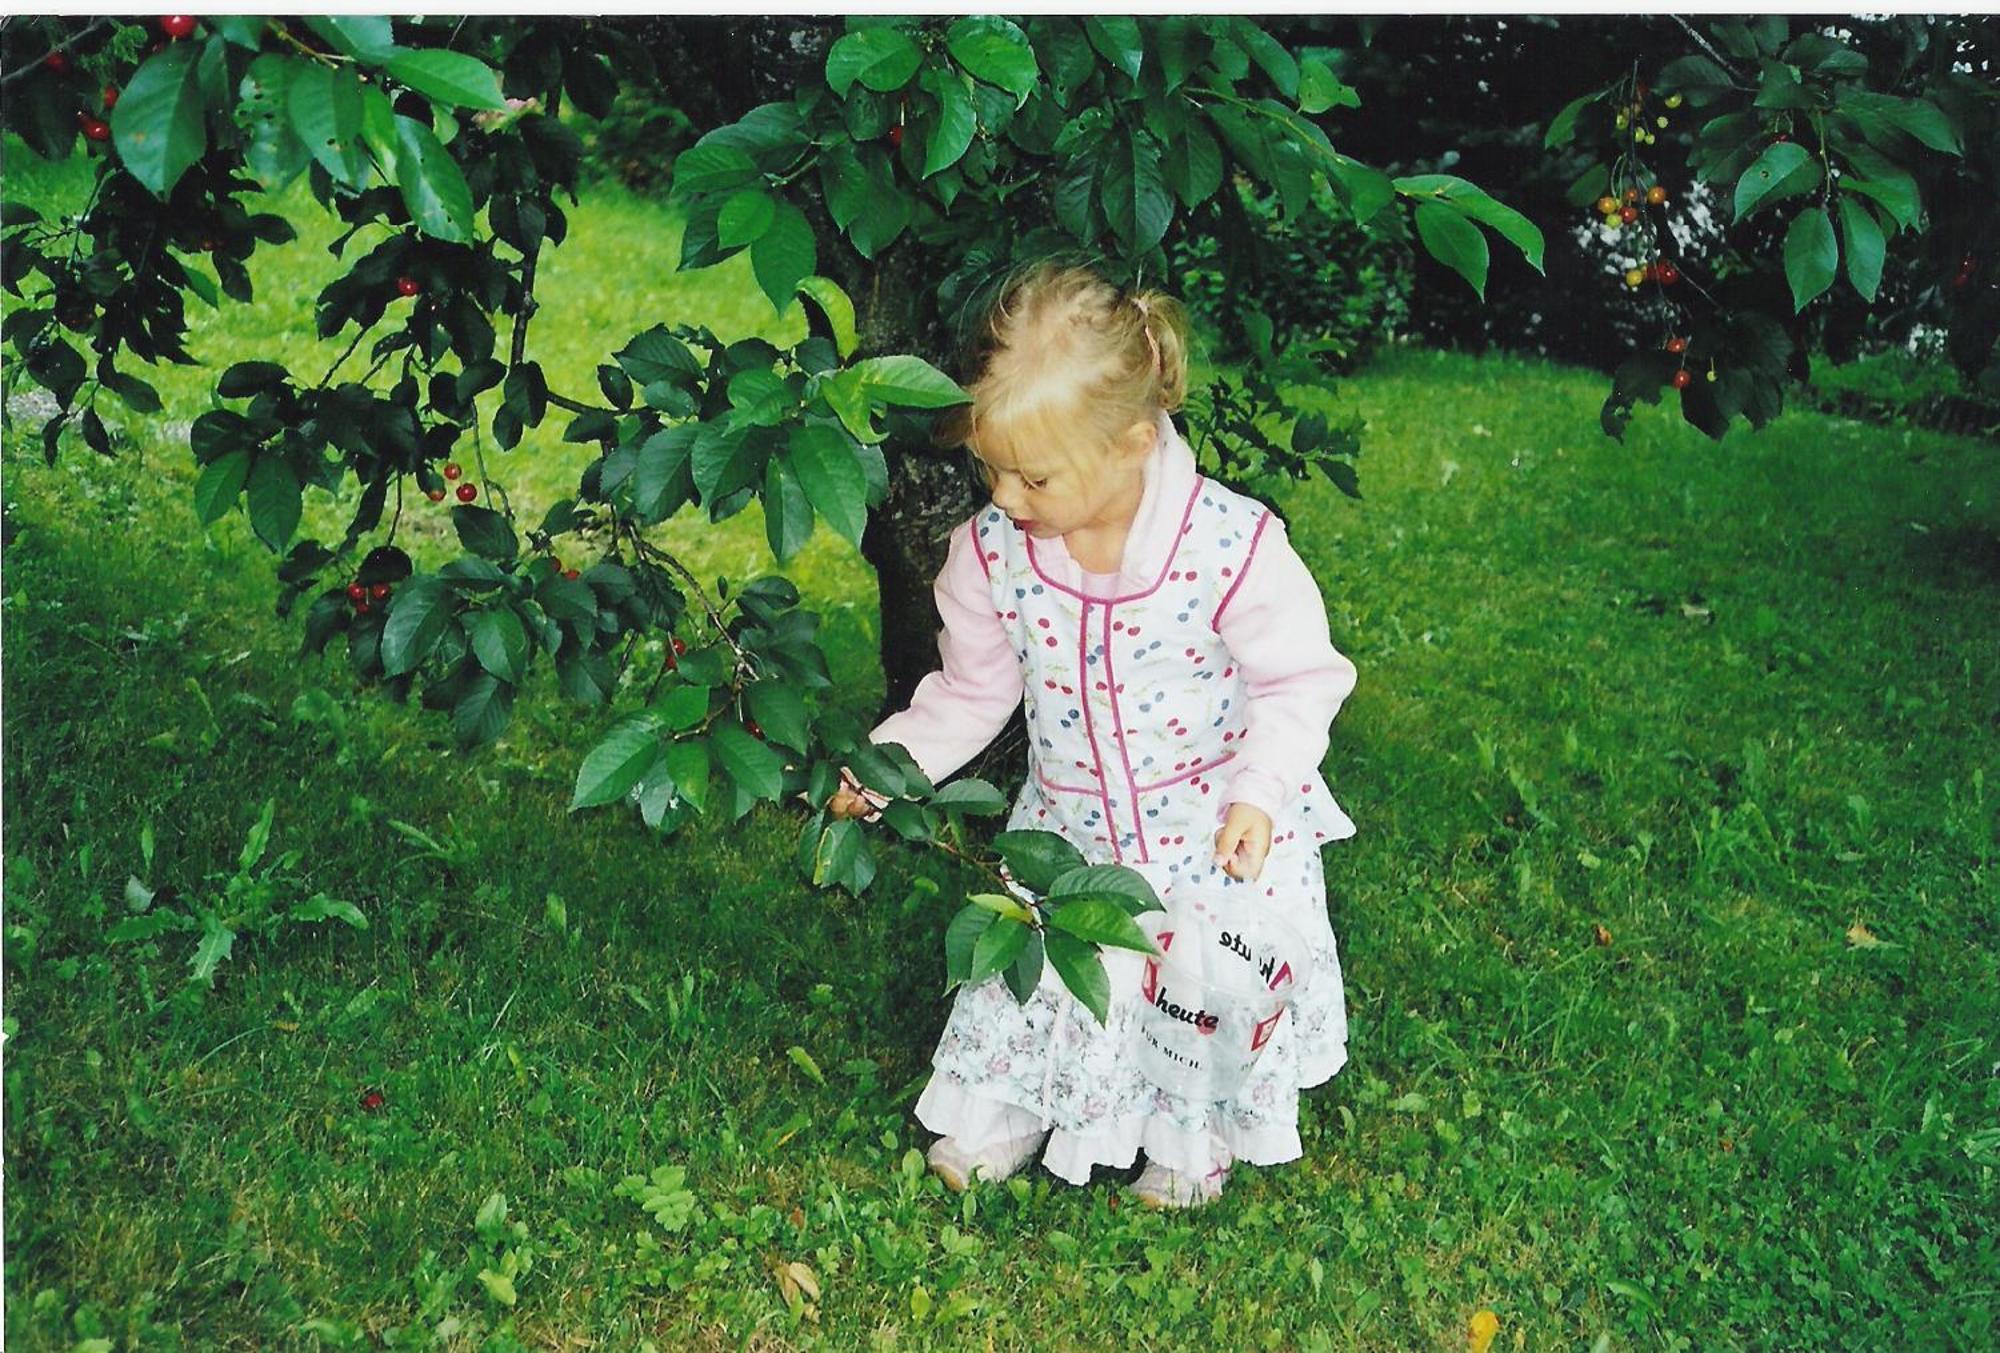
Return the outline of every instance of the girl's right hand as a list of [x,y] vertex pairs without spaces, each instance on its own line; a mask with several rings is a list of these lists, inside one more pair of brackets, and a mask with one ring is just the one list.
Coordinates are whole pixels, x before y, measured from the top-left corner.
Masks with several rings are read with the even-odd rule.
[[836,818],[873,820],[879,817],[879,811],[889,800],[865,788],[844,767],[841,772],[841,784],[827,803],[827,810]]

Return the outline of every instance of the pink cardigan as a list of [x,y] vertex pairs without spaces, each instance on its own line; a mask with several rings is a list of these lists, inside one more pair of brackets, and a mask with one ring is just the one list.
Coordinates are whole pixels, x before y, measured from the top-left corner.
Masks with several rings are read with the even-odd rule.
[[[1247,726],[1225,802],[1255,805],[1277,822],[1292,793],[1315,773],[1327,749],[1330,723],[1355,684],[1355,667],[1332,644],[1320,591],[1274,514],[1261,521],[1249,564],[1221,605],[1216,628],[1248,680]],[[1023,676],[1009,637],[993,607],[989,585],[967,521],[952,532],[947,561],[933,589],[943,626],[939,639],[941,668],[921,681],[908,709],[885,720],[871,732],[872,741],[901,743],[933,781],[941,781],[989,744],[1023,700]],[[1184,504],[1199,474],[1193,453],[1163,414],[1155,450],[1144,465],[1144,493],[1125,545],[1120,577],[1143,590],[1165,569]],[[1038,562],[1051,576],[1081,590],[1084,573],[1058,537],[1033,542]]]

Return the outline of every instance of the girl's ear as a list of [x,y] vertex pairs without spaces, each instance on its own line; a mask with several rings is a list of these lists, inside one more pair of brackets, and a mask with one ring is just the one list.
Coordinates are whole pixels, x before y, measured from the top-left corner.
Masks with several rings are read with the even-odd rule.
[[1117,441],[1119,459],[1135,462],[1142,461],[1153,452],[1157,438],[1157,426],[1151,422],[1135,422],[1128,427]]

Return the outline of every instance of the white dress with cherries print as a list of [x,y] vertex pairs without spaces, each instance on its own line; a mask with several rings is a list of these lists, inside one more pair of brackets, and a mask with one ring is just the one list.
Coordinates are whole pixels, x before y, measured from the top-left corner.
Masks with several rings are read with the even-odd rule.
[[1342,978],[1326,905],[1320,845],[1355,832],[1316,771],[1294,787],[1273,826],[1273,845],[1258,880],[1239,883],[1211,865],[1237,744],[1245,733],[1247,682],[1221,638],[1220,622],[1273,519],[1263,505],[1196,476],[1166,565],[1148,589],[1118,596],[1119,578],[1090,574],[1080,589],[1056,581],[1030,538],[992,507],[971,523],[995,611],[1011,636],[1024,678],[1031,769],[1006,825],[1060,832],[1092,863],[1119,862],[1143,874],[1164,901],[1183,885],[1222,891],[1223,901],[1272,908],[1308,942],[1315,968],[1234,1099],[1195,1103],[1156,1088],[1139,1073],[1133,1053],[1140,958],[1128,952],[1106,951],[1113,1005],[1102,1027],[1049,970],[1024,1006],[998,977],[959,992],[933,1060],[935,1073],[915,1108],[921,1122],[971,1148],[1052,1128],[1043,1164],[1069,1183],[1087,1183],[1093,1166],[1130,1167],[1137,1153],[1177,1171],[1201,1175],[1236,1162],[1270,1165],[1299,1157],[1298,1094],[1336,1074],[1347,1058]]

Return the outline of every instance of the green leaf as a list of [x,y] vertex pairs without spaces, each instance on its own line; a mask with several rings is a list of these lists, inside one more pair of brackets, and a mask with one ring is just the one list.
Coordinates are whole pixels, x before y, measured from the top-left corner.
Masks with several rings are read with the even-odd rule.
[[1662,69],[1655,83],[1661,94],[1681,93],[1694,107],[1703,107],[1728,94],[1734,87],[1734,82],[1728,73],[1706,56],[1688,55],[1673,61]]
[[315,16],[304,19],[306,26],[343,54],[355,57],[365,64],[378,66],[391,58],[398,49],[394,41],[390,18],[382,16]]
[[397,115],[394,120],[398,156],[396,178],[405,204],[418,228],[435,238],[456,243],[469,243],[473,235],[473,207],[470,189],[458,165],[429,128],[408,117]]
[[1173,205],[1161,173],[1157,143],[1146,132],[1136,130],[1113,143],[1103,161],[1099,181],[1099,193],[1108,223],[1132,253],[1149,250],[1160,242],[1172,221]]
[[1784,266],[1795,304],[1796,313],[1831,286],[1838,272],[1839,251],[1832,223],[1825,209],[1814,207],[1800,212],[1788,229],[1784,243]]
[[710,773],[710,755],[708,741],[702,737],[671,742],[665,754],[666,766],[679,795],[699,813],[706,811]]
[[1959,130],[1951,118],[1936,105],[1920,99],[1889,96],[1871,91],[1856,90],[1844,95],[1839,104],[1841,111],[1876,117],[1913,137],[1932,149],[1955,156],[1962,156],[1963,150]]
[[260,46],[267,19],[244,15],[213,14],[206,19],[210,27],[232,45],[255,51]]
[[1299,73],[1298,63],[1284,47],[1250,19],[1238,18],[1231,25],[1230,31],[1236,42],[1244,48],[1284,98],[1294,98],[1298,95]]
[[369,176],[369,163],[359,140],[363,121],[362,88],[353,69],[308,64],[294,74],[286,100],[294,132],[313,158],[338,182],[350,188],[361,188]]
[[[971,76],[1015,95],[1016,107],[1024,106],[1040,80],[1040,70],[1032,46],[1021,28],[1011,21],[990,14],[959,18],[946,33],[946,47],[953,59]],[[941,168],[959,158],[955,155],[935,167]],[[927,175],[936,169],[926,168]]]
[[717,725],[711,735],[717,760],[739,786],[757,799],[775,800],[783,789],[783,762],[777,753],[742,728],[731,723]]
[[1329,173],[1344,194],[1350,209],[1359,223],[1366,223],[1396,198],[1393,182],[1384,171],[1336,154],[1329,163]]
[[389,76],[417,93],[449,106],[498,111],[507,108],[498,76],[493,69],[473,56],[444,49],[401,50],[387,60],[386,69]]
[[949,377],[919,356],[902,354],[866,359],[850,368],[871,398],[888,404],[917,408],[938,408],[969,402],[971,397]]
[[300,483],[287,461],[278,454],[259,454],[251,465],[247,479],[249,519],[254,532],[273,552],[281,552],[290,541],[298,525],[302,509],[302,492]]
[[1325,63],[1317,58],[1310,57],[1300,62],[1297,98],[1300,111],[1309,115],[1316,115],[1334,107],[1360,107],[1360,96],[1348,85],[1336,77]]
[[615,802],[625,797],[661,756],[660,722],[657,716],[644,712],[621,718],[585,757],[576,779],[570,811]]
[[1480,230],[1448,206],[1427,202],[1417,206],[1415,216],[1419,236],[1426,250],[1439,261],[1461,274],[1483,301],[1489,258],[1488,246]]
[[481,666],[497,677],[514,685],[520,684],[526,673],[530,642],[525,628],[517,612],[510,606],[503,605],[475,612],[468,625],[472,649]]
[[115,150],[128,171],[156,197],[165,198],[189,167],[199,161],[208,147],[198,63],[201,46],[195,42],[173,43],[144,62],[126,83],[110,118]]
[[268,848],[275,815],[275,798],[268,798],[263,806],[257,819],[246,834],[245,841],[239,853],[238,873],[247,873],[262,860]]
[[209,525],[234,506],[245,485],[252,461],[248,451],[236,450],[209,462],[198,477],[194,490],[194,499],[199,523],[204,526]]
[[217,384],[217,394],[224,398],[242,398],[252,396],[268,387],[282,383],[288,378],[289,368],[277,363],[262,361],[243,361],[234,363],[225,370]]
[[800,282],[815,271],[817,260],[816,248],[811,228],[802,212],[788,201],[775,204],[773,221],[768,229],[750,247],[753,270],[758,282],[777,310],[782,313],[791,302]]
[[212,912],[203,911],[201,918],[203,932],[191,962],[191,981],[202,982],[212,989],[216,968],[231,955],[236,932]]
[[453,522],[461,543],[473,553],[489,559],[502,562],[514,558],[518,551],[518,538],[504,514],[485,507],[461,505],[452,509]]
[[293,81],[307,66],[301,59],[266,53],[253,59],[240,85],[235,119],[249,138],[244,153],[246,166],[267,190],[279,189],[302,172],[311,155],[293,125],[289,102]]
[[1165,177],[1185,206],[1192,208],[1212,197],[1223,182],[1223,160],[1221,150],[1212,133],[1199,121],[1190,119],[1179,134],[1168,141],[1161,161]]
[[1602,90],[1577,97],[1564,106],[1551,121],[1544,137],[1544,148],[1555,149],[1567,145],[1573,138],[1577,119],[1584,108],[1602,97]]
[[847,33],[831,45],[826,61],[826,81],[834,93],[844,98],[856,81],[877,92],[891,92],[901,88],[916,72],[922,61],[922,51],[906,33],[894,28],[874,27]]
[[1028,829],[1001,832],[994,839],[993,844],[1015,879],[1032,892],[1044,894],[1059,876],[1085,863],[1081,853],[1069,841],[1051,832]]
[[808,711],[801,695],[795,687],[779,679],[759,680],[749,686],[745,694],[750,713],[768,738],[801,752],[809,750],[811,740]]
[[1096,949],[1084,941],[1064,933],[1050,931],[1045,933],[1046,956],[1066,988],[1102,1025],[1107,1021],[1110,993],[1109,980]]
[[614,354],[615,359],[635,383],[643,387],[660,381],[670,381],[680,378],[699,378],[703,373],[702,365],[688,348],[661,325],[634,336],[625,348]]
[[1031,928],[1007,917],[997,917],[975,943],[971,959],[971,968],[966,980],[968,985],[979,984],[1011,965],[1024,949],[1032,932]]
[[1762,205],[1789,190],[1793,174],[1810,161],[1809,152],[1801,145],[1789,141],[1772,143],[1745,171],[1738,181],[1734,193],[1735,219],[1740,220]]
[[1541,231],[1524,215],[1500,202],[1472,183],[1452,175],[1436,174],[1405,177],[1394,181],[1394,186],[1400,191],[1427,195],[1430,200],[1444,202],[1472,220],[1488,226],[1519,249],[1528,263],[1539,272],[1543,271],[1544,238]]
[[1065,872],[1052,883],[1046,898],[1052,903],[1072,898],[1096,897],[1118,902],[1129,915],[1161,910],[1162,906],[1149,883],[1136,871],[1121,865],[1108,864],[1083,866]]
[[478,746],[492,742],[504,729],[510,718],[517,688],[484,670],[474,673],[453,710],[454,735],[464,746]]
[[1901,230],[1914,229],[1922,218],[1922,205],[1919,190],[1913,177],[1903,174],[1880,178],[1861,178],[1850,174],[1840,178],[1839,185],[1844,192],[1865,195],[1877,202]]
[[838,355],[844,360],[850,358],[858,345],[858,332],[854,305],[843,289],[830,278],[815,275],[805,278],[797,290],[825,315]]
[[777,202],[759,186],[738,190],[722,205],[717,224],[717,242],[725,248],[734,248],[751,244],[764,235],[776,218]]
[[940,789],[931,800],[931,806],[950,811],[986,816],[1002,814],[1007,810],[1008,801],[1000,790],[985,780],[968,777],[954,782]]
[[1872,303],[1877,295],[1882,277],[1885,249],[1884,232],[1870,209],[1858,198],[1843,195],[1839,203],[1841,232],[1845,240],[1845,253],[1848,277],[1855,290],[1865,300]]
[[923,176],[927,178],[958,162],[971,145],[978,126],[977,113],[969,90],[962,77],[940,68],[925,70],[922,83],[939,101],[938,120],[928,139]]
[[452,618],[452,607],[449,592],[435,577],[419,577],[405,583],[392,595],[381,641],[381,657],[385,675],[393,677],[416,669],[430,654]]
[[1154,945],[1135,923],[1124,907],[1115,901],[1101,898],[1089,898],[1065,902],[1047,910],[1047,923],[1052,928],[1091,943],[1154,953]]
[[822,422],[795,427],[788,440],[784,458],[789,469],[795,475],[809,502],[834,530],[858,546],[867,522],[867,490],[864,471],[847,438],[837,429]]
[[768,541],[774,556],[781,565],[788,563],[809,540],[815,521],[812,506],[797,477],[783,457],[773,457],[766,464],[763,503]]
[[1138,78],[1143,65],[1144,50],[1139,25],[1133,17],[1125,15],[1085,17],[1082,22],[1091,45],[1108,63],[1134,80]]
[[955,915],[945,931],[945,950],[948,981],[953,985],[965,982],[971,973],[973,953],[978,941],[996,921],[995,913],[976,904],[968,904]]
[[1015,897],[1007,894],[981,893],[969,895],[968,902],[999,915],[1012,918],[1026,924],[1034,922],[1034,913]]
[[811,879],[816,886],[824,886],[844,879],[853,866],[862,846],[862,832],[859,824],[850,820],[837,820],[826,827],[815,850]]
[[1004,975],[1007,985],[1019,1004],[1025,1004],[1034,994],[1039,985],[1044,965],[1045,952],[1042,931],[1030,931],[1028,940],[1012,965],[1007,968]]
[[289,919],[304,922],[317,922],[336,918],[354,929],[365,930],[369,928],[366,917],[357,906],[344,900],[333,898],[323,893],[317,893],[305,901],[291,907],[286,914]]
[[682,153],[674,161],[674,194],[683,197],[722,192],[746,186],[762,178],[757,165],[745,151],[729,145],[695,145]]
[[677,685],[652,706],[669,732],[680,732],[695,727],[707,716],[710,703],[710,689],[703,685]]

